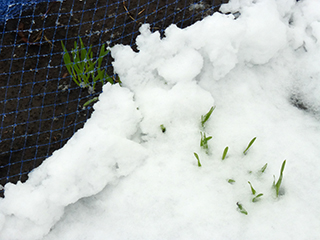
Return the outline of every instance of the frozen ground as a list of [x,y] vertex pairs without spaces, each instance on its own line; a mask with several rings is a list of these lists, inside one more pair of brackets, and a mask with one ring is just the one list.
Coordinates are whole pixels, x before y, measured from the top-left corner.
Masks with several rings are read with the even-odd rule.
[[[115,69],[124,85],[106,85],[98,103],[94,105],[95,111],[83,129],[79,130],[63,149],[57,151],[32,173],[27,183],[7,184],[5,198],[0,200],[0,239],[9,240],[83,240],[164,239],[265,240],[320,239],[320,68],[320,2],[316,0],[307,0],[296,2],[292,0],[234,0],[222,7],[222,11],[237,13],[228,15],[216,14],[183,30],[173,26],[167,29],[165,38],[160,39],[159,33],[150,33],[147,25],[141,26],[141,35],[136,39],[140,52],[135,54],[129,46],[115,46],[112,50]],[[279,198],[272,187],[273,180],[279,178],[281,165],[287,159]],[[213,138],[208,141],[208,154],[200,146],[200,130]],[[200,123],[200,119],[213,106],[217,106],[203,129]],[[258,193],[264,193],[259,202],[252,202],[253,197],[248,180]],[[258,137],[245,156],[243,152],[253,137]],[[222,160],[221,155],[227,145],[229,149],[226,159]],[[194,152],[198,153],[202,166],[198,167]],[[247,211],[247,215],[240,212],[237,203]],[[264,174],[258,171],[268,162]]]

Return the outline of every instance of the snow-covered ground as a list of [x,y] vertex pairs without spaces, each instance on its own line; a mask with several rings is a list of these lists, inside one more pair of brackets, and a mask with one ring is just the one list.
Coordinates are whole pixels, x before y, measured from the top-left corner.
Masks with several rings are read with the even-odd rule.
[[[216,14],[182,30],[173,25],[166,29],[166,38],[160,39],[159,32],[151,33],[147,25],[141,26],[141,34],[137,39],[138,53],[132,51],[130,47],[118,45],[112,48],[115,70],[119,75],[123,85],[105,85],[92,117],[61,150],[57,151],[32,173],[27,183],[9,184],[5,186],[5,198],[0,200],[0,239],[7,240],[106,240],[142,239],[147,240],[179,239],[250,240],[285,240],[320,239],[320,4],[319,0],[302,0],[297,3],[293,0],[232,0],[229,4],[221,6],[222,11],[236,14]],[[278,198],[272,185],[273,181],[279,178],[283,160],[287,160]],[[213,137],[208,142],[208,153],[200,147],[201,132]],[[206,114],[212,106],[216,107],[203,128],[200,117]],[[255,136],[256,140],[244,156],[243,151]],[[230,148],[225,159],[221,157],[226,145]],[[258,202],[251,202],[258,193],[264,193]],[[202,167],[198,166],[194,153],[198,154]],[[253,196],[248,180],[257,192]],[[238,206],[242,206],[248,214],[241,213]],[[267,167],[263,173],[259,170],[267,163]]]

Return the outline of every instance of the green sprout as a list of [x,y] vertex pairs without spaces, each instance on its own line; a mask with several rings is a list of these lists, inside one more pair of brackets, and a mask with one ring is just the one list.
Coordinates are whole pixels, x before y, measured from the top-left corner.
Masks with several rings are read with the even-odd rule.
[[222,155],[222,159],[223,161],[226,157],[228,150],[228,145],[224,150]]
[[200,162],[200,160],[198,154],[194,152],[194,156],[195,156],[198,162],[198,167],[201,167],[202,166]]
[[202,148],[205,150],[208,155],[209,151],[208,146],[208,141],[213,138],[211,137],[213,136],[206,137],[206,133],[200,132],[201,135],[200,146]]
[[201,116],[201,124],[202,128],[204,128],[204,124],[207,122],[215,108],[216,107],[211,107],[208,113],[204,115]]
[[166,129],[162,123],[160,126],[162,133],[165,133],[166,131]]
[[236,182],[235,181],[234,179],[228,179],[228,183],[232,184]]
[[264,195],[261,193],[257,195],[252,199],[252,202],[256,202],[260,200],[260,196],[261,197]]
[[107,82],[113,83],[113,79],[105,72],[105,69],[101,70],[102,59],[110,52],[105,48],[105,44],[102,45],[98,59],[94,61],[93,60],[92,46],[87,50],[83,43],[82,39],[79,36],[80,45],[80,49],[75,40],[74,47],[71,51],[72,55],[71,58],[67,50],[62,41],[61,43],[64,53],[63,57],[65,65],[74,82],[79,86],[83,88],[88,87],[89,91],[94,92],[96,83],[100,81],[104,83]]
[[264,195],[261,193],[257,195],[256,194],[256,191],[253,187],[250,181],[248,181],[249,185],[250,185],[251,191],[253,195],[256,195],[253,199],[252,198],[252,202],[256,202],[260,200],[260,196],[261,197]]
[[[284,160],[281,167],[279,179],[278,179],[277,183],[275,183],[275,179],[274,179],[273,186],[275,188],[276,192],[276,197],[280,196],[279,195],[279,190],[282,182],[283,176],[283,172],[285,167],[286,161],[287,160]],[[273,177],[275,178],[275,176]]]
[[266,169],[268,164],[266,163],[260,170],[259,172],[261,173],[265,173],[264,172]]
[[248,213],[244,208],[242,205],[242,203],[241,205],[238,201],[236,204],[238,206],[238,210],[242,213],[246,215],[248,215]]
[[256,139],[256,137],[254,137],[250,142],[247,147],[244,151],[243,154],[246,155],[249,149],[255,141]]
[[251,190],[252,194],[255,195],[256,193],[256,191],[253,187],[250,181],[247,182],[249,183]]
[[91,99],[84,103],[83,107],[85,108],[86,107],[92,103],[98,101],[99,99],[99,97],[95,97]]

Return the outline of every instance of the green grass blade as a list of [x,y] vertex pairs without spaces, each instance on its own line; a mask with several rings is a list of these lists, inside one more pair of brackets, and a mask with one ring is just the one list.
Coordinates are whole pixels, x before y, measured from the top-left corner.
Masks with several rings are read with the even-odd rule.
[[100,71],[102,70],[97,70],[98,73],[96,77],[95,75],[93,82],[95,83],[100,80],[101,81],[103,81],[105,76],[105,70]]
[[200,162],[200,160],[198,154],[194,152],[194,156],[195,156],[198,162],[198,167],[201,167],[202,166]]
[[256,137],[254,137],[250,142],[247,147],[244,151],[243,154],[246,155],[246,153],[247,153],[249,149],[255,141],[256,139]]
[[75,40],[74,45],[74,49],[73,50],[75,54],[78,49],[77,42]]
[[89,73],[93,71],[94,71],[95,67],[95,66],[94,62],[87,62],[87,67],[86,72]]
[[86,61],[94,66],[95,66],[96,62],[93,62],[93,59],[92,46],[90,46],[86,56]]
[[88,61],[87,52],[84,46],[81,46],[80,53],[80,61],[86,63],[84,62]]
[[101,69],[101,65],[103,60],[103,57],[106,55],[102,55],[100,54],[99,58],[97,60],[98,64],[97,65],[97,69],[100,70]]
[[74,61],[73,63],[73,67],[77,74],[80,74],[82,69],[81,68],[80,63],[79,65],[79,61]]
[[77,75],[82,76],[84,73],[84,62],[82,56],[83,53],[81,52],[85,51],[85,49],[82,41],[80,37],[79,36],[80,46],[80,50],[75,40],[74,45],[74,50],[73,48],[74,56],[74,63],[77,74]]
[[70,56],[67,56],[70,54],[66,53],[68,54],[65,54],[63,58],[65,63],[65,65],[70,75],[74,74],[73,73],[72,66],[73,65],[70,60]]
[[274,180],[273,186],[274,186],[276,190],[276,194],[277,198],[279,196],[279,192],[283,177],[283,172],[285,167],[286,161],[287,160],[284,160],[281,167],[279,179],[278,180],[276,184]]
[[86,73],[89,77],[89,75],[92,76],[92,80],[94,80],[95,70],[95,64],[92,62],[87,62],[86,69]]
[[70,64],[71,62],[70,56],[65,46],[61,40],[61,45],[63,49],[64,52],[64,56],[68,55],[66,56],[68,56],[66,60],[68,61],[64,61],[66,65],[67,64]]
[[80,44],[80,60],[82,61],[86,58],[87,54],[87,52],[82,40],[80,36],[79,38]]
[[92,63],[93,57],[92,46],[91,44],[88,50],[86,58],[87,56],[88,59],[89,60],[90,59]]
[[238,210],[242,213],[246,215],[248,215],[248,213],[244,208],[242,205],[242,203],[241,205],[238,201],[236,204],[238,206]]
[[105,83],[106,81],[111,83],[112,84],[113,84],[113,80],[106,74],[105,69],[102,69],[101,71],[101,67],[103,59],[109,52],[109,50],[106,50],[105,45],[106,44],[103,44],[100,50],[99,56],[97,60],[95,61],[98,63],[97,66],[98,75],[99,77],[95,80],[97,81],[99,80],[104,82]]
[[[104,82],[108,82],[112,84],[114,84],[114,82],[113,77],[112,79],[109,75],[106,74],[105,78],[104,76]],[[120,83],[121,83],[120,79],[119,82]]]
[[259,172],[264,173],[267,167],[268,163],[266,163],[260,170]]
[[64,52],[65,54],[67,51],[65,45],[64,46],[62,39],[61,41],[61,45]]
[[73,66],[77,74],[78,75],[82,75],[84,72],[84,64],[81,60],[79,55],[79,51],[77,49],[74,56],[74,62]]
[[252,194],[255,195],[256,193],[256,191],[253,187],[250,181],[247,182],[249,183],[251,190]]
[[202,146],[202,147],[207,145],[207,143],[211,138],[212,140],[212,136],[207,137],[206,134],[207,133],[201,132],[200,131],[201,137],[200,146]]
[[232,184],[236,182],[235,181],[234,179],[228,179],[228,183]]
[[204,141],[205,137],[205,133],[201,132],[200,131],[201,136],[200,143],[200,147],[203,147],[205,143],[204,144],[205,139]]
[[105,49],[105,44],[103,44],[100,51],[98,59],[98,68],[101,68],[102,61],[105,56],[109,53],[109,51]]
[[63,57],[65,64],[66,67],[70,75],[74,74],[73,73],[72,66],[73,66],[72,62],[71,64],[70,55],[66,52]]
[[61,40],[61,45],[63,49],[64,53],[63,58],[65,65],[69,73],[72,77],[75,83],[79,86],[80,86],[80,84],[77,79],[77,75],[73,66],[74,65],[71,60],[70,56],[65,46]]
[[89,80],[90,76],[91,75],[86,72],[85,72],[81,74],[82,82],[84,86],[85,87],[89,87],[90,85],[90,81]]
[[106,49],[105,45],[104,43],[101,47],[99,55],[99,58],[103,58],[104,57],[108,54],[109,50]]
[[71,63],[72,65],[70,56],[64,45],[62,41],[61,40],[61,44],[64,52],[63,59],[66,66],[69,72],[71,75],[71,70],[70,71],[69,70],[70,69],[71,69],[71,68],[70,64],[71,66]]
[[93,84],[94,88],[96,84],[99,80],[100,81],[104,84],[105,83],[104,81],[106,73],[105,75],[105,69],[102,70],[102,71],[98,69],[97,72],[98,72],[97,77],[96,75],[93,79]]
[[209,151],[207,150],[209,149],[208,145],[208,141],[213,138],[212,137],[212,136],[207,137],[206,134],[207,133],[201,132],[200,131],[201,136],[200,143],[200,147],[204,149],[208,155]]
[[211,107],[208,113],[204,115],[201,116],[201,124],[202,128],[204,128],[204,124],[207,122],[215,108],[216,107]]
[[224,150],[223,152],[222,159],[223,161],[225,159],[228,151],[228,145]]
[[260,198],[264,195],[261,193],[259,194],[252,199],[252,202],[256,202],[260,200]]
[[100,99],[98,97],[94,97],[94,98],[89,100],[85,103],[84,103],[83,107],[85,108],[86,107],[92,103],[97,101]]
[[79,76],[83,75],[83,71],[79,68],[81,67],[79,64],[73,63],[73,68],[75,72],[76,76],[78,76],[80,78],[80,82],[82,82],[81,79],[81,77]]

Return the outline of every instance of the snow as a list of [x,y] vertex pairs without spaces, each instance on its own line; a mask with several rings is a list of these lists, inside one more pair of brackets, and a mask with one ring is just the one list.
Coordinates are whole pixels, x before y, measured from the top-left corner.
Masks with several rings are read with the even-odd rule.
[[[319,0],[294,1],[286,0],[234,0],[220,8],[223,12],[240,13],[235,15],[217,13],[185,29],[180,29],[173,25],[168,28],[162,40],[158,32],[151,33],[147,24],[140,28],[141,33],[136,40],[139,52],[134,52],[129,46],[117,45],[111,49],[114,60],[114,68],[120,77],[123,86],[106,84],[99,100],[94,106],[95,111],[84,127],[75,134],[69,142],[30,174],[28,182],[5,185],[5,198],[0,200],[0,239],[14,240],[101,239],[212,239],[219,240],[284,239],[320,239],[320,177],[319,173],[320,111],[320,29]],[[272,183],[279,178],[281,165],[287,159],[279,197],[275,195]],[[213,138],[208,141],[209,153],[200,147],[200,131]],[[201,116],[207,113],[212,106],[216,107],[203,129],[200,123]],[[253,203],[249,180],[256,191],[263,194],[259,201]],[[245,156],[243,152],[252,138],[258,137]],[[247,210],[248,216],[237,210],[237,202]],[[226,160],[220,160],[226,145],[229,149]],[[198,153],[202,166],[198,167],[194,153]],[[258,172],[267,163],[265,173]],[[229,178],[236,181],[232,184],[228,183]]]

